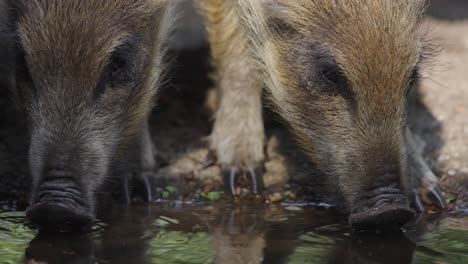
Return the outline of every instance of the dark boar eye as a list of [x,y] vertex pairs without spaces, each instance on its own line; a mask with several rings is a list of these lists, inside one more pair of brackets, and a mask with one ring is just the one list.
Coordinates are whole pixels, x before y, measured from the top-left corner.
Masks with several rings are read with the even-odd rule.
[[346,82],[345,78],[339,69],[333,65],[322,65],[320,72],[321,77],[326,81],[332,84],[341,86],[346,84]]
[[341,96],[350,101],[354,101],[353,93],[344,74],[338,66],[327,62],[322,64],[318,66],[318,71],[319,79],[320,77],[325,84],[323,88],[324,92],[334,96]]
[[98,94],[102,93],[106,87],[113,87],[121,85],[129,84],[136,81],[136,79],[138,76],[138,58],[139,60],[138,51],[139,43],[141,42],[141,38],[138,36],[132,36],[114,50],[112,53],[101,77],[101,80],[98,86],[97,91]]
[[414,90],[416,88],[417,84],[419,81],[421,77],[420,72],[418,67],[416,67],[412,72],[410,76],[409,83],[408,81],[408,86],[406,91],[407,95],[411,94]]
[[410,89],[414,87],[416,85],[419,80],[421,76],[420,75],[419,69],[416,67],[413,71],[410,77],[409,83],[409,87]]

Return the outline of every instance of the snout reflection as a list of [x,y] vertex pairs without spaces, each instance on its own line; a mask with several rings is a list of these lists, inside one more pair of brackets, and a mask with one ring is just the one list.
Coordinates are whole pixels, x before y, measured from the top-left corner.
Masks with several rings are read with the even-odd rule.
[[370,264],[374,264],[412,263],[413,257],[416,247],[416,245],[409,240],[401,233],[392,235],[381,236],[375,235],[354,236],[341,240],[337,239],[333,251],[330,252],[328,263],[353,263],[357,264],[361,263]]
[[59,235],[52,236],[40,235],[31,241],[29,246],[26,250],[25,257],[26,255],[26,263],[32,263],[51,264],[60,263],[81,264],[96,263],[92,240],[87,236],[73,236],[68,234],[63,236]]

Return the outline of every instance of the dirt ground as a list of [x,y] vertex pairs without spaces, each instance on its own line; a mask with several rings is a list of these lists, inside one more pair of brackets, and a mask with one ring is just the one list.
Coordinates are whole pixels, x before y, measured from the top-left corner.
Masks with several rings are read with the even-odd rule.
[[[442,48],[440,54],[434,58],[418,92],[420,99],[411,106],[410,125],[421,142],[425,144],[424,154],[430,165],[441,179],[441,188],[447,198],[457,198],[458,207],[467,208],[468,192],[468,21],[461,20],[468,17],[468,2],[456,0],[448,1],[433,0],[428,12],[433,16],[424,21],[432,27],[431,36]],[[162,94],[151,121],[153,138],[158,150],[157,159],[160,165],[155,181],[160,186],[159,193],[165,192],[164,185],[178,186],[178,198],[191,197],[195,191],[198,195],[219,189],[221,182],[221,171],[216,165],[205,144],[211,128],[212,114],[205,101],[206,88],[212,86],[206,75],[209,68],[206,58],[208,50],[196,46],[183,52],[177,61],[175,76]],[[27,133],[22,116],[15,110],[10,101],[5,99],[7,91],[0,90],[0,175],[0,200],[26,197],[29,189],[27,158]],[[266,150],[268,159],[265,165],[265,181],[271,194],[282,191],[284,186],[293,187],[299,182],[302,187],[310,186],[312,191],[321,188],[321,179],[308,174],[308,164],[301,152],[297,150],[287,131],[275,120],[275,116],[266,111],[268,140]]]

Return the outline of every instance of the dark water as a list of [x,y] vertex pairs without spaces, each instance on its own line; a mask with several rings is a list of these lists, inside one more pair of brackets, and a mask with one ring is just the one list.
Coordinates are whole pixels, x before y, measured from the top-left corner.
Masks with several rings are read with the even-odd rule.
[[404,232],[393,232],[389,234],[354,234],[330,209],[311,207],[285,207],[273,205],[260,205],[208,204],[195,206],[191,205],[141,205],[110,208],[87,235],[47,235],[28,228],[22,212],[0,212],[0,263],[27,263],[31,264],[74,263],[78,264],[91,263],[225,263],[398,263],[468,263],[468,218],[425,216],[417,223]]

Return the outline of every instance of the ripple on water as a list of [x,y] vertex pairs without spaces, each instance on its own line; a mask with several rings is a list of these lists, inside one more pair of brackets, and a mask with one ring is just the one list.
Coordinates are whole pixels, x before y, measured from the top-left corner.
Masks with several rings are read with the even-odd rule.
[[423,241],[419,244],[415,255],[414,262],[423,264],[430,263],[459,263],[461,264],[468,263],[468,218],[456,218],[450,217],[441,221],[440,226],[435,231],[426,233],[424,236]]
[[423,220],[405,233],[395,232],[391,234],[356,234],[336,219],[329,210],[322,208],[301,207],[301,210],[289,210],[279,206],[250,207],[233,205],[225,206],[194,206],[170,208],[153,205],[118,208],[108,213],[107,218],[96,223],[88,234],[51,236],[40,234],[29,228],[23,212],[0,212],[0,264],[10,264],[23,263],[26,255],[26,263],[75,263],[79,264],[100,263],[187,263],[191,264],[214,263],[232,264],[241,263],[336,263],[468,263],[468,218],[449,217],[444,219]]

